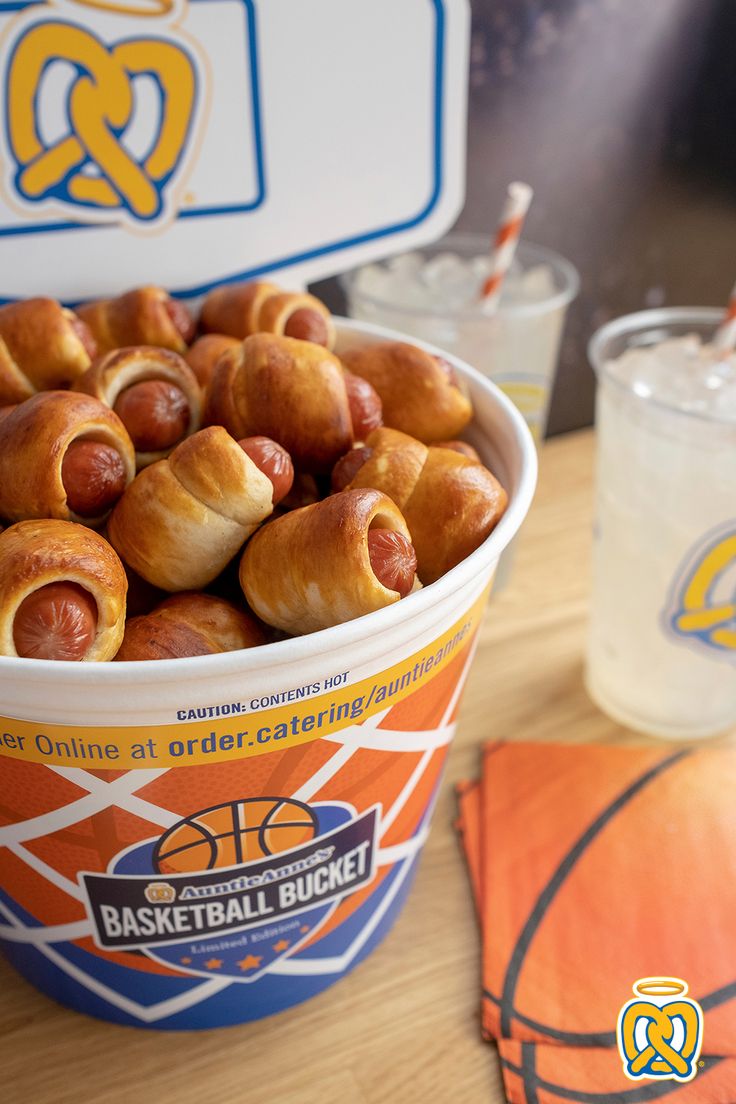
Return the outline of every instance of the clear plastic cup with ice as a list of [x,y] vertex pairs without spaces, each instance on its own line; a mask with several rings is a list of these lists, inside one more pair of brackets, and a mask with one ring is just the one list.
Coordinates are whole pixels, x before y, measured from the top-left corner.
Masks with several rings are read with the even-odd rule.
[[717,349],[711,341],[724,312],[716,309],[674,308],[629,315],[604,326],[591,340],[590,357],[598,376],[597,425],[598,470],[592,594],[586,680],[591,696],[613,719],[653,735],[689,739],[713,735],[736,725],[736,354]]
[[486,235],[457,233],[421,250],[396,256],[383,263],[367,265],[342,277],[351,317],[389,327],[434,343],[466,360],[500,386],[523,413],[537,442],[543,437],[567,307],[578,292],[578,273],[568,261],[551,251],[521,241],[503,285],[498,310],[488,309],[479,292],[491,269],[490,243]]

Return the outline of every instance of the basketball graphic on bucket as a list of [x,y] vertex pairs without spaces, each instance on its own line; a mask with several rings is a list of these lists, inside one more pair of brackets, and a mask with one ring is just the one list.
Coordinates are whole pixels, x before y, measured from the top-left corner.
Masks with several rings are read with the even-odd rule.
[[154,853],[154,860],[161,873],[193,871],[231,866],[288,850],[313,838],[317,829],[317,820],[311,809],[303,802],[278,798],[251,798],[218,805],[186,818],[175,825],[159,840]]
[[[401,699],[316,740],[241,760],[152,769],[108,771],[65,768],[63,778],[44,764],[9,761],[0,778],[0,877],[6,892],[0,900],[0,928],[10,960],[25,974],[43,977],[45,990],[63,1002],[118,1022],[176,1029],[242,1022],[295,1004],[327,987],[363,959],[390,928],[408,892],[426,834],[473,649],[476,624],[486,601],[484,580],[474,585],[475,599],[461,623],[427,648],[438,661],[429,678],[403,692],[391,668],[380,679]],[[19,818],[13,793],[19,783],[33,795],[33,819]]]

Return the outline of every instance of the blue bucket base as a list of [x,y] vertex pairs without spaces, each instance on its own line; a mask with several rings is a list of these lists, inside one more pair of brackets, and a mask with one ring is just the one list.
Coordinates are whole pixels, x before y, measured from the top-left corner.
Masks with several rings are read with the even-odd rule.
[[[212,976],[211,980],[198,976],[171,977],[135,971],[101,958],[71,943],[52,944],[45,953],[32,945],[7,941],[0,943],[9,961],[22,976],[43,993],[68,1008],[112,1023],[158,1030],[203,1030],[255,1021],[293,1007],[328,989],[363,961],[387,935],[401,911],[414,878],[418,859],[417,854],[396,864],[378,888],[347,920],[315,945],[284,961],[315,964],[316,973],[300,975],[267,973],[251,984]],[[364,942],[359,942],[366,927],[371,930]],[[316,963],[324,960],[326,968],[318,970]]]

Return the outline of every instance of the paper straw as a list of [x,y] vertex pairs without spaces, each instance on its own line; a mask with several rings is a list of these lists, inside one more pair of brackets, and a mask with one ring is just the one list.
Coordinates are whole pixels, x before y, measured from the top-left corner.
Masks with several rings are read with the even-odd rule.
[[726,353],[732,352],[736,346],[736,283],[732,289],[724,318],[715,334],[713,343],[717,350]]
[[520,236],[524,220],[533,196],[533,189],[527,184],[520,182],[513,182],[508,187],[506,200],[498,226],[491,256],[491,270],[480,291],[486,313],[492,313],[497,309],[503,282],[513,260]]

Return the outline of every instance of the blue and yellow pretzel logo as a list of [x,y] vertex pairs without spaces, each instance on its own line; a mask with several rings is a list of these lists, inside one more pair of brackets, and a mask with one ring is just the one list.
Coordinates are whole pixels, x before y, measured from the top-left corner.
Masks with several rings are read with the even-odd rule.
[[681,979],[669,977],[649,977],[638,980],[633,986],[634,998],[625,1003],[619,1014],[617,1026],[617,1041],[623,1064],[623,1072],[628,1079],[636,1081],[645,1079],[687,1082],[693,1079],[697,1072],[703,1033],[703,1013],[699,1004],[686,996],[689,987]]
[[[50,5],[44,7],[45,17],[22,27],[7,57],[5,77],[5,143],[13,165],[11,189],[25,207],[50,203],[79,219],[126,220],[142,225],[160,220],[166,211],[166,192],[174,181],[192,133],[198,93],[197,65],[191,51],[178,39],[162,32],[106,41],[90,29],[62,17]],[[64,124],[59,133],[59,105],[52,102],[56,92],[61,96]],[[132,13],[134,9],[110,5],[106,9]],[[157,124],[150,134],[152,116]],[[152,91],[157,102],[152,112]]]
[[665,618],[675,635],[700,648],[718,652],[725,658],[736,658],[736,526],[731,522],[727,528],[709,536],[691,555],[673,594],[673,600]]

